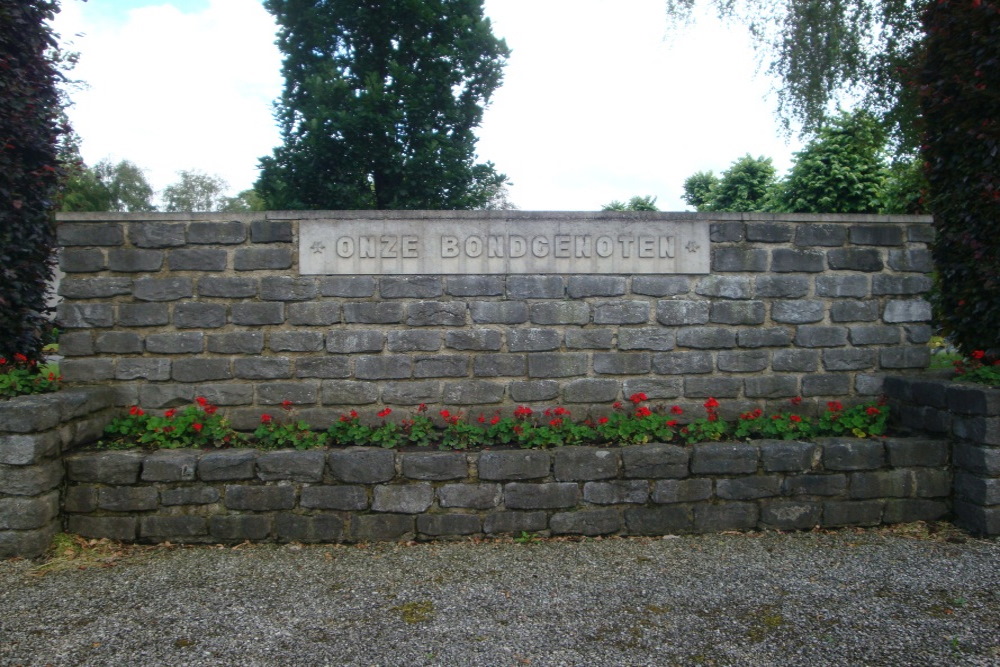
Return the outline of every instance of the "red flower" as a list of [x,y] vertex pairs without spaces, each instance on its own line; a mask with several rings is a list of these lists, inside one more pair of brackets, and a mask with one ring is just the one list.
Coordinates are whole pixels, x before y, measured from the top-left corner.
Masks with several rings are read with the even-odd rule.
[[802,418],[798,415],[794,415],[794,414],[789,417],[790,421],[798,423],[802,421]]
[[208,403],[207,399],[201,396],[197,397],[196,396],[196,401],[199,406],[205,407]]
[[840,402],[836,401],[831,401],[827,403],[828,410],[832,412],[838,412],[843,410],[843,406]]
[[970,354],[971,358],[979,360],[984,358],[985,356],[985,351],[981,350],[975,350]]
[[7,363],[7,359],[2,357],[0,357],[0,366],[6,365]]
[[652,414],[651,410],[647,407],[643,406],[636,409],[635,416],[638,418],[648,417]]
[[417,411],[420,413],[426,412],[428,408],[426,404],[425,403],[421,403],[418,407]]
[[709,422],[714,422],[718,421],[718,417],[717,413],[713,412],[709,412],[707,418]]
[[640,392],[639,393],[635,393],[630,396],[629,400],[635,404],[642,402],[647,400],[647,394]]
[[501,419],[499,415],[495,415],[491,418],[490,423],[491,425],[495,425],[500,422]]
[[797,406],[801,404],[803,399],[799,396],[797,396],[790,399],[790,403],[794,406]]
[[563,421],[561,418],[553,418],[549,423],[551,427],[556,428],[557,428],[562,425]]
[[872,406],[866,409],[867,414],[872,416],[880,414],[880,410],[876,407]]
[[553,411],[553,414],[557,416],[566,416],[570,415],[570,411],[560,406],[556,406]]
[[519,435],[523,433],[523,427],[519,425],[515,425],[512,430]]
[[214,405],[208,404],[203,408],[204,412],[208,415],[212,415],[216,413],[218,408]]
[[266,414],[262,414],[260,418],[260,420],[262,424],[266,424],[271,423],[272,419],[271,415]]
[[167,418],[172,418],[174,417],[176,413],[176,409],[170,409],[166,411],[165,410],[164,416]]
[[514,416],[518,418],[525,418],[533,414],[533,411],[529,407],[521,405],[517,407],[514,411]]
[[612,406],[614,410],[618,410],[622,409],[623,406],[621,402],[614,402]]
[[23,354],[19,353],[15,353],[14,358],[16,362],[27,362],[27,357]]
[[292,408],[292,403],[291,401],[286,399],[286,400],[282,401],[281,405],[283,409],[287,410],[291,410]]
[[670,420],[666,422],[667,427],[672,427],[677,426],[678,423],[677,420]]
[[192,428],[197,432],[201,432],[203,425],[200,423],[198,423],[197,422],[192,424]]
[[719,405],[718,401],[714,397],[710,397],[704,404],[705,409],[710,409],[718,407]]
[[176,427],[171,426],[167,426],[163,428],[163,432],[165,433],[169,433],[174,431]]
[[671,413],[676,415],[680,415],[683,414],[683,409],[676,405],[674,405],[671,409]]
[[130,407],[129,414],[136,416],[144,416],[144,411],[138,406],[134,405]]
[[377,417],[383,418],[387,417],[392,412],[391,408],[388,408],[388,407],[383,410],[377,413]]
[[358,413],[354,410],[352,409],[349,414],[352,420],[353,419],[357,419],[358,417]]
[[486,423],[486,419],[484,414],[480,414],[477,419],[478,423],[484,424]]
[[603,416],[598,419],[598,423],[600,424],[604,424],[608,422],[609,421],[608,417],[605,417]]

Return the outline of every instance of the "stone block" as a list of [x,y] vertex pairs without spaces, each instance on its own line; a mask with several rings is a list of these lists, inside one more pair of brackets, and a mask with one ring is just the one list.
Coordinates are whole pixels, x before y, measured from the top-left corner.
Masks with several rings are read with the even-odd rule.
[[684,396],[688,398],[706,398],[710,397],[721,398],[734,398],[738,397],[743,387],[743,379],[727,377],[711,377],[699,378],[685,377],[684,382]]
[[393,479],[396,473],[394,452],[388,450],[365,447],[356,447],[340,450],[330,450],[328,454],[328,464],[333,477],[342,482],[358,484],[371,484],[385,482]]
[[185,245],[185,225],[176,223],[145,221],[139,224],[133,224],[129,226],[128,237],[133,246],[144,248],[161,248],[176,247]]
[[285,317],[285,307],[283,303],[273,302],[266,303],[236,303],[231,306],[231,318],[233,324],[247,326],[260,326],[276,324],[283,324]]
[[643,445],[624,447],[620,450],[622,459],[623,477],[634,479],[682,478],[688,475],[689,449],[680,446],[664,444],[648,444]]
[[948,409],[953,412],[964,415],[974,415],[995,416],[1000,415],[1000,390],[967,383],[927,383],[936,385],[936,394],[944,393]]
[[551,460],[551,454],[546,451],[485,451],[480,453],[478,461],[478,471],[480,480],[493,480],[500,481],[538,479],[549,476]]
[[463,302],[448,302],[424,301],[407,305],[405,323],[409,326],[465,326],[467,317],[467,305]]
[[877,374],[857,374],[855,377],[855,391],[858,396],[880,396],[883,392],[883,386],[884,376]]
[[619,457],[615,450],[588,447],[568,447],[555,450],[554,455],[554,476],[557,481],[579,481],[609,479],[618,477]]
[[174,301],[179,299],[192,297],[194,293],[193,282],[191,278],[179,277],[160,278],[154,277],[143,277],[135,280],[133,284],[133,294],[136,299],[143,301],[161,302],[166,301]]
[[908,300],[891,300],[886,303],[885,309],[883,315],[883,320],[888,323],[924,322],[932,319],[931,304],[923,299],[910,299]]
[[611,303],[602,303],[595,306],[593,320],[595,324],[646,324],[650,319],[650,304],[645,301],[618,301]]
[[914,490],[913,478],[909,471],[904,469],[866,472],[857,472],[849,474],[850,495],[851,499],[864,499],[894,497],[906,497],[912,495]]
[[509,275],[506,281],[507,297],[511,299],[560,299],[565,297],[565,290],[562,277],[553,275]]
[[324,405],[344,406],[353,405],[364,405],[374,403],[378,398],[378,384],[371,382],[360,382],[348,380],[327,380],[322,382],[321,393],[321,400]]
[[756,472],[759,452],[758,446],[745,444],[711,443],[699,443],[692,446],[691,469],[692,474],[750,474]]
[[383,383],[382,402],[391,405],[418,405],[424,403],[435,403],[440,401],[442,393],[440,383],[435,381],[421,381],[417,382],[401,382]]
[[711,250],[711,269],[712,273],[725,272],[767,272],[768,251],[764,249],[737,247],[716,247]]
[[904,523],[910,523],[918,521],[936,521],[944,518],[950,514],[947,502],[919,499],[888,499],[885,504],[882,520],[883,524]]
[[145,343],[147,351],[156,354],[200,354],[204,349],[205,344],[204,340],[205,336],[202,332],[198,332],[162,333],[147,335]]
[[750,278],[745,276],[732,276],[710,275],[699,279],[695,286],[695,291],[698,295],[726,299],[750,299],[753,294],[753,285]]
[[481,483],[483,484],[446,484],[437,489],[438,502],[441,507],[455,507],[479,509],[491,509],[500,505],[502,497],[502,490],[499,484]]
[[657,302],[656,317],[658,322],[667,326],[702,324],[708,324],[711,306],[711,302],[704,300],[661,300]]
[[298,302],[289,304],[287,310],[288,323],[295,326],[325,326],[339,323],[341,319],[341,305],[333,302]]
[[825,270],[824,252],[815,250],[805,250],[781,248],[777,248],[771,251],[771,273],[818,273]]
[[57,307],[57,314],[56,319],[59,326],[65,328],[84,328],[109,327],[114,324],[114,309],[111,304],[95,303],[80,304],[60,303]]
[[[633,350],[638,349],[645,350],[666,351],[674,349],[676,342],[676,335],[674,331],[651,327],[649,328],[636,328],[620,329],[618,333],[618,350]],[[571,334],[587,332],[582,332],[567,331],[567,347],[573,347],[570,343]],[[610,347],[610,335],[609,340],[606,347]],[[592,345],[596,348],[604,346]]]
[[281,270],[291,268],[293,261],[292,249],[285,247],[241,247],[234,250],[234,257],[233,268],[237,271],[270,270]]
[[828,275],[824,276],[817,276],[815,280],[815,290],[816,296],[822,297],[845,298],[858,298],[870,296],[870,280],[868,276],[862,275]]
[[567,403],[605,403],[613,401],[618,397],[620,383],[616,380],[611,379],[581,378],[567,383],[564,388],[563,400]]
[[132,279],[123,277],[101,278],[74,278],[66,276],[62,279],[59,285],[58,293],[68,299],[103,299],[115,296],[132,294]]
[[327,276],[319,278],[319,295],[346,298],[367,298],[374,296],[376,285],[375,278],[371,276]]
[[905,324],[904,328],[908,342],[912,344],[921,345],[928,343],[934,335],[934,328],[929,324]]
[[475,405],[496,403],[502,401],[504,393],[504,385],[487,381],[477,380],[470,380],[461,382],[450,382],[445,384],[443,400],[446,404],[459,405]]
[[790,475],[785,478],[782,485],[782,494],[788,496],[841,496],[847,493],[847,477],[843,474],[805,474],[801,475]]
[[528,318],[528,305],[522,301],[474,301],[469,304],[472,321],[477,324],[484,323],[516,324],[526,322]]
[[264,511],[291,509],[295,507],[296,495],[294,487],[290,486],[265,486],[227,485],[225,488],[224,503],[227,508],[235,510]]
[[809,223],[796,226],[795,245],[800,246],[822,246],[833,247],[845,245],[847,239],[847,229],[844,225],[834,224]]
[[171,379],[180,382],[202,382],[216,380],[229,379],[233,377],[229,359],[223,358],[199,358],[183,358],[175,360],[172,364]]
[[287,479],[306,482],[318,482],[322,480],[326,459],[325,453],[321,451],[302,451],[282,450],[284,451],[261,452],[256,460],[257,470],[257,475],[262,481],[283,480]]
[[859,245],[888,246],[897,246],[903,244],[904,236],[904,230],[902,226],[891,225],[859,224],[850,226],[850,239],[851,243]]
[[531,323],[545,325],[580,325],[589,324],[591,315],[589,303],[577,301],[554,301],[550,302],[540,302],[531,304],[529,310]]
[[369,356],[365,355],[357,357],[355,362],[356,366],[355,375],[358,379],[369,379],[376,380],[409,378],[412,374],[413,361],[410,357],[403,355]]
[[415,516],[403,514],[373,514],[369,515],[359,515],[352,517],[350,529],[350,538],[354,541],[384,541],[401,540],[413,535],[415,531]]
[[892,270],[904,272],[929,273],[933,270],[933,260],[930,251],[926,249],[913,249],[901,250],[893,249],[888,251],[888,262],[889,266]]
[[563,335],[561,331],[554,329],[525,328],[509,330],[507,334],[507,347],[510,352],[527,352],[557,350],[562,345]]
[[90,359],[76,358],[63,360],[60,364],[60,370],[64,380],[68,382],[95,382],[114,379],[114,361],[110,359]]
[[710,240],[714,243],[739,242],[744,240],[745,236],[745,227],[743,222],[735,221],[723,221],[710,223]]
[[461,275],[457,276],[446,276],[445,281],[445,292],[450,295],[463,297],[472,296],[500,296],[504,294],[505,286],[504,276],[494,275]]
[[402,476],[412,479],[432,481],[463,479],[468,476],[468,465],[465,453],[451,452],[404,452],[400,455]]
[[270,515],[216,515],[209,517],[208,529],[209,533],[213,538],[229,542],[241,542],[249,540],[266,540],[271,533],[273,520]]
[[336,542],[343,539],[345,528],[344,520],[339,516],[331,514],[300,515],[289,513],[280,513],[275,516],[274,525],[279,541],[314,542]]
[[301,490],[300,506],[304,508],[349,511],[364,510],[368,508],[368,495],[365,487],[356,485],[340,485],[338,486],[304,486]]
[[720,327],[686,327],[679,330],[677,334],[677,346],[699,349],[720,349],[736,347],[736,330]]
[[[62,507],[65,512],[74,513],[90,513],[96,511],[98,506],[97,500],[98,492],[98,487],[91,485],[73,485],[65,488]],[[57,512],[58,510],[58,495],[57,497]]]
[[567,293],[570,298],[577,299],[591,297],[604,297],[623,296],[626,291],[626,278],[622,276],[580,275],[570,275],[567,280]]
[[831,270],[845,270],[867,272],[878,272],[883,270],[884,266],[881,252],[873,248],[840,248],[829,251],[828,256],[828,265]]
[[599,374],[634,375],[643,375],[648,374],[651,368],[651,359],[648,352],[614,352],[612,353],[594,353],[593,358],[594,371]]
[[874,295],[917,295],[929,292],[933,286],[933,280],[927,275],[904,275],[878,274],[873,276],[872,291]]
[[372,510],[376,512],[411,514],[417,514],[425,511],[433,504],[434,494],[433,486],[426,483],[419,483],[406,485],[379,485],[374,488]]
[[769,366],[770,354],[762,350],[740,350],[738,351],[719,351],[717,358],[718,370],[726,372],[749,373],[756,373],[764,370]]
[[338,330],[329,332],[326,337],[326,348],[329,352],[341,354],[350,354],[362,352],[380,352],[385,344],[386,336],[384,332],[373,330]]
[[936,237],[935,228],[927,222],[923,222],[907,226],[907,232],[908,240],[912,243],[933,243]]
[[144,456],[141,452],[129,451],[108,451],[106,452],[83,452],[67,456],[64,460],[68,480],[76,482],[97,483],[119,485],[135,484],[138,480]]
[[821,347],[841,347],[847,345],[848,328],[838,326],[818,326],[806,325],[798,327],[795,337],[795,344],[800,347],[812,348]]
[[778,323],[801,324],[818,322],[824,319],[825,311],[825,301],[800,299],[801,300],[791,300],[775,301],[771,308],[771,319]]
[[828,470],[873,470],[885,466],[885,448],[881,442],[851,438],[818,438],[817,442],[823,451],[822,455],[824,467]]
[[610,509],[586,510],[556,513],[551,518],[549,523],[552,534],[578,534],[588,536],[604,535],[620,532],[624,526],[623,518],[620,510]]
[[417,517],[417,532],[429,536],[434,537],[477,534],[482,532],[482,520],[477,514],[424,514]]
[[141,516],[139,533],[142,538],[164,538],[170,540],[183,541],[187,538],[192,537],[196,538],[207,534],[207,519],[199,516],[158,516]]
[[61,443],[58,433],[51,431],[41,433],[35,433],[0,435],[0,464],[20,466],[37,464],[44,459],[59,454]]
[[687,375],[709,373],[714,370],[714,362],[710,352],[699,352],[681,351],[679,352],[668,352],[652,355],[652,372],[662,375]]
[[448,331],[445,335],[445,343],[446,347],[458,350],[481,351],[499,351],[502,346],[502,335],[499,331],[490,329],[471,329],[473,330]]
[[165,506],[186,505],[202,505],[215,503],[219,501],[221,496],[218,490],[213,487],[207,486],[187,486],[183,487],[166,488],[161,491],[160,496],[161,505]]
[[661,504],[670,504],[694,502],[711,499],[713,491],[712,479],[670,479],[655,481],[651,498],[654,503]]
[[608,482],[585,482],[583,490],[584,500],[589,503],[602,505],[625,504],[645,504],[649,498],[649,483],[644,480],[616,480]]
[[527,371],[527,358],[525,354],[481,354],[474,357],[473,375],[483,377],[499,377],[524,376]]
[[403,322],[404,306],[400,303],[376,302],[378,303],[345,303],[343,309],[345,322],[350,323],[373,324],[394,324]]
[[256,244],[263,243],[291,243],[293,240],[293,232],[291,222],[259,219],[251,221],[251,242]]
[[955,501],[954,507],[955,524],[978,536],[994,536],[1000,534],[1000,507],[986,507],[959,501]]
[[759,519],[759,510],[757,504],[746,502],[727,502],[716,504],[710,504],[702,503],[694,506],[694,528],[697,533],[713,533],[734,530],[750,530],[756,527]]
[[80,331],[76,332],[62,332],[59,337],[59,344],[60,354],[64,356],[89,356],[95,353],[93,333],[89,331]]
[[314,279],[310,277],[266,276],[260,279],[260,299],[267,301],[307,301],[314,298],[318,295],[318,287]]
[[189,385],[154,383],[156,384],[142,384],[139,389],[138,403],[148,408],[159,409],[182,407],[192,402],[195,398],[193,385]]
[[852,348],[842,348],[838,349],[826,349],[822,351],[822,356],[824,368],[829,371],[864,370],[873,368],[875,363],[875,354],[873,350]]
[[252,298],[258,296],[259,283],[258,279],[250,277],[208,276],[198,278],[198,295],[205,297],[242,298]]
[[900,347],[880,350],[879,355],[879,363],[881,368],[890,369],[927,368],[930,364],[930,349],[925,346],[910,346],[908,347]]
[[159,271],[163,265],[164,253],[159,250],[121,249],[113,249],[108,252],[108,270],[116,272],[134,273],[143,272],[152,272]]
[[840,301],[831,305],[830,316],[832,322],[848,322],[865,321],[872,322],[878,320],[879,308],[877,301],[855,301]]
[[348,359],[341,357],[307,357],[295,359],[295,377],[300,378],[345,378],[350,376],[350,364]]
[[656,536],[691,532],[693,528],[693,513],[691,505],[683,504],[677,504],[660,507],[650,508],[629,508],[624,511],[624,515],[627,531],[631,535],[643,535]]
[[1000,448],[991,447],[973,442],[956,442],[953,447],[953,460],[956,470],[964,471],[986,477],[1000,477]]
[[954,483],[955,495],[966,501],[980,505],[1000,505],[1000,479],[983,477],[964,472],[959,472],[955,474]]
[[119,332],[114,331],[98,334],[96,340],[96,352],[104,354],[141,354],[143,350],[143,341],[139,335],[131,332]]
[[48,526],[53,520],[59,516],[59,494],[56,490],[44,495],[32,498],[12,497],[0,497],[0,530],[32,530]]
[[62,246],[115,246],[124,244],[124,236],[121,226],[116,223],[72,223],[64,222],[56,226],[57,245]]
[[910,471],[912,477],[913,491],[912,495],[919,497],[941,498],[953,496],[953,477],[951,469],[936,469],[918,468]]
[[500,512],[488,514],[484,519],[483,532],[490,535],[511,533],[515,534],[542,531],[548,527],[548,520],[547,513],[542,511],[534,512]]
[[851,525],[875,525],[880,524],[885,501],[881,500],[863,500],[859,501],[829,501],[823,503],[823,525],[829,527]]
[[897,345],[900,341],[900,329],[897,327],[870,325],[871,326],[853,326],[849,327],[849,337],[852,344],[857,346],[866,345]]
[[107,269],[107,263],[103,250],[96,248],[78,249],[62,248],[59,254],[59,268],[65,273],[91,273]]
[[509,509],[553,509],[573,507],[579,503],[580,497],[579,484],[568,482],[536,483],[511,482],[504,485],[505,506]]
[[626,397],[639,393],[645,393],[650,401],[678,397],[682,395],[683,385],[681,378],[640,378],[625,380],[622,386],[622,394]]
[[556,399],[559,393],[559,384],[557,381],[545,380],[537,381],[511,382],[509,388],[510,398],[517,402],[525,402],[544,401]]
[[259,382],[255,384],[257,403],[264,405],[278,405],[287,400],[296,405],[312,404],[316,402],[319,388],[316,383],[295,381],[293,382]]
[[382,298],[416,298],[420,299],[440,297],[443,293],[441,278],[436,276],[382,276],[379,280],[379,293]]
[[224,326],[227,320],[227,310],[225,305],[220,304],[196,303],[179,303],[174,309],[174,326],[180,329],[189,328],[201,329],[216,328]]
[[402,331],[388,331],[388,351],[393,352],[434,351],[441,349],[442,334],[438,331],[416,330],[406,330]]
[[793,275],[766,275],[754,277],[754,292],[758,298],[780,298],[797,299],[806,296],[809,290],[810,282],[808,277]]
[[809,375],[802,378],[802,395],[807,397],[816,396],[828,397],[835,396],[845,396],[849,394],[851,389],[850,375],[845,374],[827,374],[823,375]]
[[67,532],[89,538],[98,539],[106,539],[128,541],[135,541],[137,534],[137,518],[133,516],[112,516],[94,517],[82,515],[72,515],[67,518]]
[[98,488],[98,507],[103,510],[119,512],[130,512],[152,510],[158,507],[158,494],[156,488],[151,486],[114,486]]
[[194,248],[184,248],[170,251],[167,255],[167,262],[169,270],[174,271],[225,271],[227,263],[227,252],[222,249]]
[[758,375],[760,376],[749,377],[744,380],[744,393],[747,398],[766,398],[770,399],[789,398],[799,395],[798,378],[794,376],[784,375]]
[[453,377],[468,377],[471,357],[463,355],[452,355],[438,354],[436,355],[420,355],[412,358],[413,377],[418,378]]
[[203,481],[222,481],[251,479],[255,476],[254,465],[257,454],[255,450],[234,449],[210,452],[202,456],[198,463],[198,476]]
[[729,500],[753,500],[780,495],[781,478],[775,474],[768,476],[754,476],[717,479],[716,484],[716,494],[719,498]]
[[313,331],[275,331],[269,335],[269,349],[274,352],[317,352],[324,349],[324,337],[322,333]]
[[151,453],[143,459],[141,478],[143,481],[162,482],[193,481],[196,477],[198,458],[198,452],[191,450],[162,450]]
[[780,530],[805,530],[820,526],[823,508],[821,503],[790,500],[766,500],[761,502],[760,509],[760,522],[763,527]]
[[244,223],[237,221],[230,221],[226,222],[192,222],[188,224],[187,235],[187,244],[218,245],[234,245],[243,243],[246,239],[247,231]]
[[578,376],[587,374],[588,366],[588,355],[581,353],[534,353],[528,355],[528,376],[532,378],[550,378]]
[[689,292],[691,288],[691,279],[686,276],[634,276],[632,280],[632,294],[660,297],[683,295]]

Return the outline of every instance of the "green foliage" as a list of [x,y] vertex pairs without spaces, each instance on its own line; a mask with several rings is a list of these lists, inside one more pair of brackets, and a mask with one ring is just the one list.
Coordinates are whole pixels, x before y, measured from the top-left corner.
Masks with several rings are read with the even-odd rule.
[[162,415],[148,414],[138,406],[131,406],[127,415],[114,419],[105,429],[106,434],[111,437],[98,443],[99,448],[119,449],[137,446],[154,449],[217,447],[235,446],[244,442],[243,437],[230,427],[228,420],[217,413],[217,407],[202,397],[198,397],[195,405],[189,406],[180,412],[174,409],[166,410]]
[[814,425],[812,431],[815,436],[852,436],[862,438],[870,436],[876,436],[884,434],[889,411],[883,406],[870,404],[858,405],[845,409],[841,402],[833,401],[827,403],[827,409]]
[[35,360],[29,358],[17,352],[12,360],[0,357],[0,399],[32,394],[48,393],[59,389],[62,378],[57,374],[57,370],[51,370],[44,367],[40,368]]
[[982,350],[973,350],[968,357],[955,360],[952,363],[956,373],[955,380],[959,380],[992,386],[1000,386],[1000,359],[995,353],[989,354]]
[[658,207],[655,205],[656,197],[648,196],[634,196],[626,203],[615,200],[603,206],[601,210],[608,211],[659,211]]
[[340,416],[337,421],[332,424],[327,431],[330,444],[336,446],[343,446],[364,445],[368,443],[373,429],[369,426],[361,423],[359,415],[354,409]]
[[921,157],[898,160],[888,167],[887,177],[882,189],[882,201],[879,212],[890,214],[926,214],[930,212],[927,201],[928,187]]
[[739,439],[761,438],[790,440],[808,438],[812,431],[812,423],[810,419],[796,414],[778,413],[767,416],[759,408],[742,414],[734,429],[733,435]]
[[[925,47],[919,17],[928,0],[852,0],[835,2],[827,0],[710,0],[723,18],[746,24],[767,73],[782,81],[777,91],[778,114],[788,128],[800,124],[804,132],[812,132],[823,125],[829,113],[844,96],[858,100],[858,105],[878,118],[895,143],[907,151],[914,150],[919,143],[919,104],[912,84]],[[669,17],[680,20],[687,19],[696,0],[666,0]]]
[[684,193],[683,198],[686,203],[699,211],[709,210],[711,204],[713,193],[719,183],[719,179],[712,171],[706,172],[697,172],[686,179],[683,185]]
[[924,155],[937,234],[932,250],[938,274],[936,319],[963,354],[979,349],[996,350],[1000,347],[1000,230],[1000,65],[996,46],[1000,43],[1000,4],[995,0],[967,2],[929,3],[924,19],[926,34],[926,61],[921,76],[920,94],[926,129]]
[[668,416],[655,413],[643,403],[648,399],[644,393],[637,393],[628,398],[634,407],[629,411],[621,402],[615,402],[611,416],[599,417],[594,428],[599,438],[607,442],[626,444],[644,444],[650,442],[670,442],[674,437],[677,424],[676,414]]
[[770,158],[759,157],[754,158],[748,154],[732,163],[729,169],[723,172],[718,183],[710,192],[710,198],[700,210],[735,212],[749,212],[773,210],[773,194],[776,183],[776,171]]
[[61,178],[58,150],[59,136],[68,129],[61,124],[61,106],[57,83],[58,48],[49,24],[58,11],[58,3],[46,0],[7,1],[0,3],[0,357],[13,358],[16,353],[37,361],[41,357],[42,339],[47,320],[46,294],[53,274],[55,231],[52,213]]
[[484,444],[486,432],[484,428],[476,424],[470,423],[463,419],[463,415],[459,413],[454,414],[445,409],[440,411],[440,416],[444,422],[444,429],[441,435],[439,445],[440,449],[466,449]]
[[197,170],[183,170],[178,172],[179,180],[165,188],[162,194],[164,202],[164,211],[171,212],[202,212],[223,210],[231,201],[224,195],[229,185],[221,177],[209,175]]
[[267,450],[286,448],[307,449],[324,446],[328,434],[313,432],[305,421],[296,419],[294,413],[294,407],[291,402],[286,400],[282,404],[283,415],[277,418],[267,414],[262,414],[259,425],[253,434],[256,448]]
[[80,159],[68,160],[64,157],[67,175],[61,196],[60,210],[78,212],[97,211],[146,212],[157,210],[151,201],[155,191],[148,182],[142,169],[130,161],[124,160],[114,163],[107,159],[100,161],[92,168],[87,167]]
[[230,197],[224,198],[222,206],[219,210],[223,212],[249,212],[266,210],[266,204],[264,200],[256,190],[252,189],[248,189],[240,192],[234,197]]
[[393,0],[377,3],[359,3],[349,0],[266,0],[265,5],[280,25],[278,44],[284,55],[285,89],[276,110],[284,143],[261,161],[261,175],[256,187],[271,209],[467,209],[487,207],[507,180],[490,163],[475,164],[475,129],[481,122],[484,108],[502,79],[502,67],[509,53],[504,41],[494,38],[480,0]]
[[862,110],[851,113],[844,112],[819,128],[815,136],[802,151],[796,153],[793,167],[781,187],[779,207],[782,211],[804,213],[877,213],[883,204],[884,189],[888,174],[883,148],[885,143],[884,133],[874,116]]

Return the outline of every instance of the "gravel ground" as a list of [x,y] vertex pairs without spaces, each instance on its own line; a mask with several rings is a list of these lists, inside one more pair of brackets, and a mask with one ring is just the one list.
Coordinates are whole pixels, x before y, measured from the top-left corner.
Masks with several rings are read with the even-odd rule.
[[354,545],[126,548],[106,566],[37,573],[38,562],[0,562],[0,665],[283,665],[287,664],[396,665],[1000,665],[1000,541],[971,539],[957,534],[884,529],[784,534],[770,533],[566,541]]

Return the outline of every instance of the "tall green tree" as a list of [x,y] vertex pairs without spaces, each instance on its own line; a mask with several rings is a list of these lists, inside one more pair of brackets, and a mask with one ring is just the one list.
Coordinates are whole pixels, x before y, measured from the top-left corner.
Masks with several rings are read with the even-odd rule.
[[507,179],[489,163],[476,164],[474,130],[482,120],[484,108],[502,78],[502,69],[509,52],[504,41],[494,37],[481,0],[389,0],[359,3],[355,0],[264,0],[280,26],[277,43],[284,54],[285,89],[276,111],[284,144],[260,160],[261,176],[255,187],[271,209],[470,209],[484,206]]
[[889,175],[885,151],[885,137],[880,125],[872,115],[864,111],[844,112],[819,129],[812,140],[800,151],[796,153],[792,167],[780,190],[778,209],[784,211],[806,213],[877,213],[883,208],[886,183]]
[[601,210],[608,211],[660,211],[655,203],[657,198],[655,196],[634,196],[627,202],[623,202],[615,200],[603,206]]
[[141,168],[126,159],[113,164],[109,159],[104,159],[92,167],[87,167],[81,160],[65,161],[67,176],[62,193],[60,209],[64,211],[98,211],[149,212],[157,210],[152,200],[155,193]]
[[[929,0],[703,0],[713,4],[722,18],[746,24],[766,71],[781,81],[777,91],[778,114],[787,126],[800,125],[805,132],[816,131],[839,104],[857,100],[857,106],[878,117],[895,142],[910,152],[919,145],[919,104],[914,83],[919,71],[924,46],[921,13]],[[666,0],[668,16],[680,22],[689,20],[696,0]]]
[[162,194],[164,212],[207,212],[223,210],[230,201],[225,195],[228,185],[225,180],[217,176],[213,176],[197,170],[183,170],[178,172],[179,180],[166,187]]
[[701,171],[694,174],[686,179],[683,185],[684,194],[681,196],[687,204],[694,207],[698,211],[702,211],[707,210],[711,203],[713,193],[719,182],[719,178],[711,171]]
[[776,172],[771,159],[762,156],[755,158],[748,154],[737,160],[723,173],[717,185],[711,190],[710,197],[703,210],[734,212],[748,212],[772,210],[774,205],[773,198],[777,181]]
[[58,11],[58,3],[47,0],[1,0],[0,5],[0,357],[11,358],[15,353],[38,359],[41,353],[42,336],[47,324],[46,292],[52,276],[55,227],[52,213],[61,178],[58,150],[59,137],[68,129],[61,124],[61,104],[58,90],[57,45],[49,24]]

